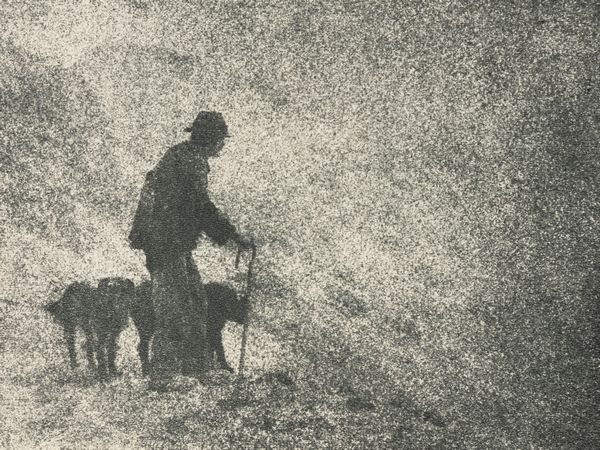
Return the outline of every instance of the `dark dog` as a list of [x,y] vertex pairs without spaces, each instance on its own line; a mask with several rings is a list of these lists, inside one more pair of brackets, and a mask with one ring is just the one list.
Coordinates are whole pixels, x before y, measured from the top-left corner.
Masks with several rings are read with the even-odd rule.
[[[230,287],[217,283],[209,283],[205,285],[208,303],[207,334],[211,357],[216,353],[217,360],[221,368],[233,372],[233,368],[226,361],[222,340],[222,330],[227,320],[242,324],[246,321],[248,309],[248,303],[245,298],[239,299],[235,291]],[[155,315],[151,295],[151,285],[150,281],[143,281],[136,289],[135,300],[130,309],[131,316],[139,334],[140,340],[138,347],[138,351],[142,366],[143,373],[147,374],[149,370],[149,344],[155,329]]]
[[133,301],[135,294],[135,287],[132,281],[122,278],[105,278],[99,281],[97,289],[92,287],[86,282],[75,282],[68,286],[60,299],[44,307],[64,329],[69,355],[70,366],[74,368],[77,364],[75,345],[75,339],[77,328],[82,329],[85,335],[85,346],[88,363],[90,367],[95,368],[94,357],[95,352],[97,363],[97,373],[100,378],[119,375],[115,363],[117,348],[117,341],[121,331],[127,326],[129,305]]

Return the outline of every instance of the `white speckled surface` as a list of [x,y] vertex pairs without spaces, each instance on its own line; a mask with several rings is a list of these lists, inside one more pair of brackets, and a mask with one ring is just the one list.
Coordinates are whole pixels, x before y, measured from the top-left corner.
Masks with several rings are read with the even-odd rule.
[[[178,0],[48,1],[8,0],[0,5],[0,385],[0,448],[598,448],[598,390],[599,200],[600,9],[594,2],[533,0],[529,2],[405,1],[190,1]],[[39,307],[57,298],[70,281],[123,275],[137,281],[146,276],[141,255],[129,249],[126,238],[145,172],[155,164],[167,147],[187,138],[183,130],[201,108],[222,111],[232,134],[220,158],[212,162],[209,182],[212,198],[241,230],[256,237],[259,248],[245,382],[215,372],[205,385],[187,380],[189,392],[160,395],[148,392],[136,355],[137,336],[131,325],[121,337],[119,361],[124,377],[108,384],[97,384],[83,368],[70,372],[61,332]],[[242,288],[243,275],[233,269],[234,248],[217,248],[203,241],[194,255],[206,280],[227,280]],[[224,332],[229,360],[237,356],[241,329],[230,324]],[[290,387],[276,377],[284,372],[294,380]]]

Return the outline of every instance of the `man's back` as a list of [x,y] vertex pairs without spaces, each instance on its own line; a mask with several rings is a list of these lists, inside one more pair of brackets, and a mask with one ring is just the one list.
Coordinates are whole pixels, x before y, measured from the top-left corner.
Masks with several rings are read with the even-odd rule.
[[208,200],[206,188],[208,169],[207,159],[194,154],[189,142],[183,142],[169,149],[153,170],[150,181],[152,191],[150,205],[140,203],[139,208],[151,209],[151,212],[138,212],[132,228],[131,236],[141,240],[139,245],[152,260],[168,259],[196,247],[196,242],[201,232],[199,220],[203,206]]

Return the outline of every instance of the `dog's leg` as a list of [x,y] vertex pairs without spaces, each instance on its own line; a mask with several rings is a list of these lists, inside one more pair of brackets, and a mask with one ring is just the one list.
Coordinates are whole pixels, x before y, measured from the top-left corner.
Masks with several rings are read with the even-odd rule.
[[69,363],[71,368],[76,368],[78,364],[77,363],[76,351],[75,346],[75,329],[70,327],[64,329],[64,334],[67,345],[69,357]]
[[139,335],[140,340],[138,346],[138,352],[140,359],[142,367],[142,371],[143,375],[148,375],[150,367],[149,356],[149,349],[150,341],[153,334],[145,332],[140,332]]
[[220,330],[216,330],[218,331],[213,331],[210,341],[212,349],[211,350],[211,355],[214,350],[217,356],[217,360],[219,364],[221,369],[225,369],[232,373],[233,373],[233,368],[227,363],[224,351],[222,340],[222,334]]
[[93,331],[89,326],[85,326],[83,331],[85,335],[85,343],[84,343],[88,365],[90,369],[94,370],[96,366],[94,358],[94,353],[96,345]]
[[108,379],[108,374],[107,359],[106,350],[108,337],[106,331],[100,330],[97,334],[97,340],[96,353],[98,366],[97,371],[98,377],[101,379]]
[[118,343],[119,332],[111,332],[107,340],[107,348],[108,370],[111,377],[116,377],[121,375],[116,366],[116,358],[118,347],[117,341]]

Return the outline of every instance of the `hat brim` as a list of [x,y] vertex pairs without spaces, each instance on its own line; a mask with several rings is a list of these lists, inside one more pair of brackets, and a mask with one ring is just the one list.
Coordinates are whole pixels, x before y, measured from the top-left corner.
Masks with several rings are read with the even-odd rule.
[[[187,127],[182,131],[190,133],[194,131],[194,128],[192,127]],[[229,133],[226,134],[221,137],[228,138],[233,136]]]

